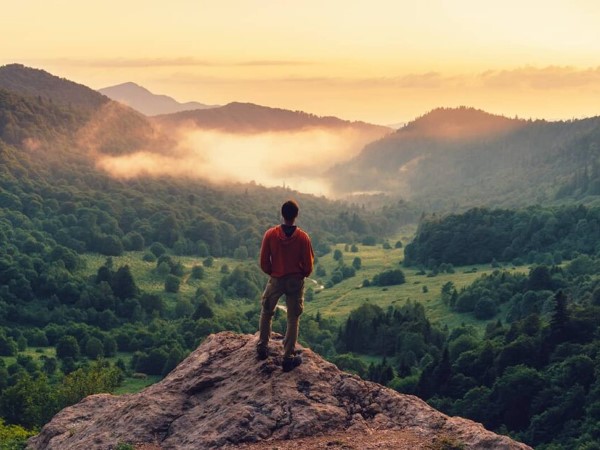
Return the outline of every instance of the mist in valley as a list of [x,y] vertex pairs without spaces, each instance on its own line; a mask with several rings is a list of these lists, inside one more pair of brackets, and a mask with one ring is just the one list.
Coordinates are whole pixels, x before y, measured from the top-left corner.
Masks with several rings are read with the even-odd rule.
[[[216,183],[245,183],[252,182],[269,187],[284,185],[301,192],[328,196],[332,195],[332,187],[325,174],[332,166],[355,157],[373,137],[351,127],[332,129],[311,127],[302,130],[252,133],[236,133],[195,128],[179,129],[169,137],[176,142],[173,146],[157,150],[156,148],[140,149],[126,154],[114,155],[96,153],[97,166],[115,178],[128,179],[149,176],[155,177],[162,176],[184,177],[207,180]],[[163,130],[162,134],[169,133],[169,130]]]

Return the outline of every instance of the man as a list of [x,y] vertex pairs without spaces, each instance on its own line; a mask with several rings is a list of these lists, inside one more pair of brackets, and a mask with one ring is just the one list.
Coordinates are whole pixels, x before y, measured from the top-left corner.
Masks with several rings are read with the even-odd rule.
[[282,367],[285,372],[289,371],[298,366],[302,363],[302,358],[294,351],[298,335],[299,317],[303,311],[304,279],[310,275],[313,269],[314,254],[308,234],[295,225],[299,210],[298,204],[292,200],[284,203],[281,208],[281,214],[283,218],[283,224],[273,227],[266,231],[261,245],[260,260],[261,269],[270,276],[262,297],[262,305],[260,323],[260,335],[257,347],[258,359],[265,359],[269,356],[268,346],[271,330],[271,323],[277,303],[281,296],[285,294],[287,310],[287,325],[286,334],[283,342],[284,350]]

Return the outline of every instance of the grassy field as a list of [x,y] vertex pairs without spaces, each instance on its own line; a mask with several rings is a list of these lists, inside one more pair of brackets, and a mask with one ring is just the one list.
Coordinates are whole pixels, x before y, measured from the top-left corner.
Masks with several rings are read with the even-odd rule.
[[163,377],[156,375],[149,375],[144,378],[134,378],[130,377],[126,378],[122,385],[115,390],[114,394],[120,395],[123,394],[135,393],[140,391],[149,386],[161,380]]
[[[216,292],[224,275],[221,271],[222,265],[227,265],[230,271],[240,264],[246,264],[251,261],[241,261],[231,258],[214,258],[212,267],[204,267],[202,263],[205,258],[185,256],[171,256],[175,260],[181,262],[185,269],[180,288],[178,293],[165,293],[164,283],[165,277],[156,272],[156,262],[148,262],[143,260],[144,252],[128,252],[122,256],[112,257],[114,269],[125,265],[129,266],[136,283],[139,288],[146,293],[159,294],[166,300],[167,308],[173,309],[177,299],[183,298],[191,300],[199,286],[205,287],[212,292]],[[98,269],[105,263],[107,257],[97,254],[86,254],[84,257],[86,264],[84,275],[92,276],[96,274]],[[215,305],[216,310],[246,310],[253,306],[246,301],[239,299],[231,299],[223,305]],[[197,265],[203,266],[204,276],[201,281],[190,278],[191,268]]]
[[[28,347],[26,350],[18,352],[19,355],[31,356],[35,360],[39,360],[42,356],[51,357],[56,357],[55,347]],[[16,362],[16,356],[6,356],[0,357],[5,363],[7,367]]]
[[[362,268],[356,272],[356,276],[345,280],[333,287],[320,289],[312,301],[306,304],[305,311],[309,314],[320,312],[322,316],[329,317],[343,318],[363,303],[369,302],[385,308],[391,305],[401,305],[409,299],[423,304],[430,320],[437,323],[446,324],[451,328],[466,323],[481,328],[485,326],[486,322],[480,321],[470,315],[454,313],[440,300],[441,287],[450,280],[458,290],[470,284],[482,275],[497,270],[488,265],[479,265],[455,268],[455,273],[441,273],[435,276],[419,274],[419,269],[402,267],[403,255],[403,248],[383,249],[381,244],[374,246],[357,245],[359,252],[344,252],[345,245],[341,244],[335,247],[342,251],[344,262],[349,266],[355,257],[361,258]],[[363,280],[372,278],[383,270],[400,268],[405,273],[406,283],[396,286],[380,287],[376,286],[362,287]],[[319,259],[319,263],[327,270],[327,276],[322,279],[312,279],[313,289],[317,290],[324,285],[329,276],[338,264],[333,258],[333,252]],[[528,272],[528,267],[510,267],[504,268],[513,271]],[[391,240],[392,248],[395,241]],[[499,318],[504,318],[502,312]]]
[[[384,309],[391,305],[401,305],[408,300],[416,301],[424,305],[427,315],[433,322],[453,328],[462,324],[470,324],[482,330],[488,322],[476,320],[472,315],[452,312],[440,299],[441,286],[450,281],[459,289],[472,283],[483,274],[497,270],[487,265],[455,267],[455,273],[441,273],[434,276],[428,276],[417,269],[402,267],[403,248],[393,248],[398,238],[404,243],[408,242],[414,230],[404,230],[401,234],[389,240],[392,248],[386,249],[380,244],[373,246],[357,245],[358,252],[351,252],[345,244],[337,244],[330,253],[318,259],[318,263],[325,268],[327,275],[319,279],[314,274],[306,285],[315,291],[314,299],[305,305],[305,314],[314,314],[318,312],[323,316],[344,320],[350,312],[366,302],[378,305]],[[138,287],[145,292],[159,294],[166,299],[168,308],[173,308],[178,298],[192,299],[198,287],[202,286],[213,292],[217,290],[223,275],[220,268],[225,264],[232,270],[239,264],[257,263],[253,261],[241,261],[230,258],[215,258],[212,267],[205,267],[203,280],[191,280],[189,275],[193,266],[202,264],[204,258],[179,256],[172,257],[182,263],[185,269],[180,290],[177,294],[166,293],[164,289],[164,277],[156,273],[156,263],[143,261],[143,252],[129,252],[122,256],[112,258],[114,269],[128,264]],[[361,268],[356,271],[356,276],[345,280],[329,288],[324,287],[338,263],[333,256],[334,249],[342,250],[344,263],[350,266],[355,257],[361,258]],[[401,268],[405,275],[406,283],[397,286],[379,287],[362,287],[363,280],[372,279],[377,274],[392,268]],[[116,393],[120,394],[136,392],[161,379],[157,376],[128,377]],[[223,305],[215,305],[216,312],[245,311],[259,303],[258,297],[255,302],[247,299],[227,299]],[[95,254],[84,255],[86,263],[84,275],[93,276],[106,261],[106,257]],[[38,359],[42,356],[55,356],[55,349],[51,347],[35,347],[19,353]],[[128,367],[133,354],[120,353],[108,359],[114,363],[120,357]],[[508,267],[503,268],[511,271],[528,272],[528,267]],[[16,361],[16,357],[2,357],[7,367]],[[379,359],[364,357],[367,363]],[[499,318],[503,319],[507,311],[501,311]]]
[[[441,273],[435,276],[429,276],[414,268],[406,268],[402,266],[403,256],[403,248],[393,248],[396,241],[408,242],[414,230],[406,229],[390,240],[391,249],[384,249],[382,245],[368,246],[357,244],[358,252],[345,251],[346,244],[339,244],[333,248],[342,251],[345,264],[350,265],[355,257],[361,258],[362,268],[356,271],[356,276],[345,280],[330,288],[323,288],[338,264],[333,257],[333,251],[322,257],[317,262],[325,268],[327,273],[326,277],[318,278],[313,274],[306,287],[312,287],[315,292],[314,300],[305,304],[306,314],[315,314],[319,311],[323,316],[344,319],[350,312],[367,301],[385,308],[391,305],[400,305],[409,300],[422,303],[431,321],[454,327],[463,324],[471,324],[479,328],[485,327],[486,322],[480,321],[468,314],[456,314],[440,301],[441,287],[448,282],[452,282],[458,290],[472,283],[483,274],[497,270],[488,265],[479,265],[454,268],[456,273]],[[143,252],[130,252],[122,256],[113,257],[113,266],[129,265],[136,282],[143,291],[162,295],[167,301],[168,307],[172,308],[178,298],[192,299],[197,288],[202,285],[211,291],[216,291],[222,278],[221,268],[225,263],[232,271],[238,264],[246,264],[253,261],[241,261],[230,258],[221,258],[215,259],[212,267],[204,267],[205,277],[201,280],[193,280],[188,277],[193,265],[201,265],[204,258],[180,256],[173,257],[184,265],[186,271],[179,293],[172,294],[164,292],[164,277],[156,273],[156,263],[143,261]],[[363,280],[367,279],[371,280],[376,274],[391,268],[400,268],[405,274],[407,282],[399,286],[377,287],[379,286],[362,287]],[[232,299],[226,301],[224,305],[217,306],[216,310],[247,310],[255,304],[250,301]],[[99,255],[86,255],[86,275],[94,275],[99,267],[105,262],[106,258]],[[509,267],[505,270],[528,272],[528,267]],[[498,316],[503,319],[504,311]]]

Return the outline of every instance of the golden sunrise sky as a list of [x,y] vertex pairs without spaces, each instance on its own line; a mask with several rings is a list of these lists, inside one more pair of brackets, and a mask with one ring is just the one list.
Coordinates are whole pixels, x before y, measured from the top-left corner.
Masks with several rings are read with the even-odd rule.
[[600,2],[593,0],[536,0],[470,1],[414,0],[410,1],[268,0],[169,1],[137,0],[72,1],[68,0],[23,0],[3,2],[0,20],[0,65],[15,62],[33,66],[97,89],[132,80],[156,93],[169,95],[179,100],[218,104],[243,101],[384,124],[408,121],[436,107],[467,105],[510,116],[557,119],[600,115]]

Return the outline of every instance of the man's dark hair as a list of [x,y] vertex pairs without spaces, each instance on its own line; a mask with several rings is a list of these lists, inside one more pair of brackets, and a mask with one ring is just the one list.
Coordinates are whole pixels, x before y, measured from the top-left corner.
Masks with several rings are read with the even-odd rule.
[[299,208],[298,204],[293,200],[288,200],[282,205],[281,209],[281,213],[284,219],[287,220],[292,220],[296,218],[298,216]]

